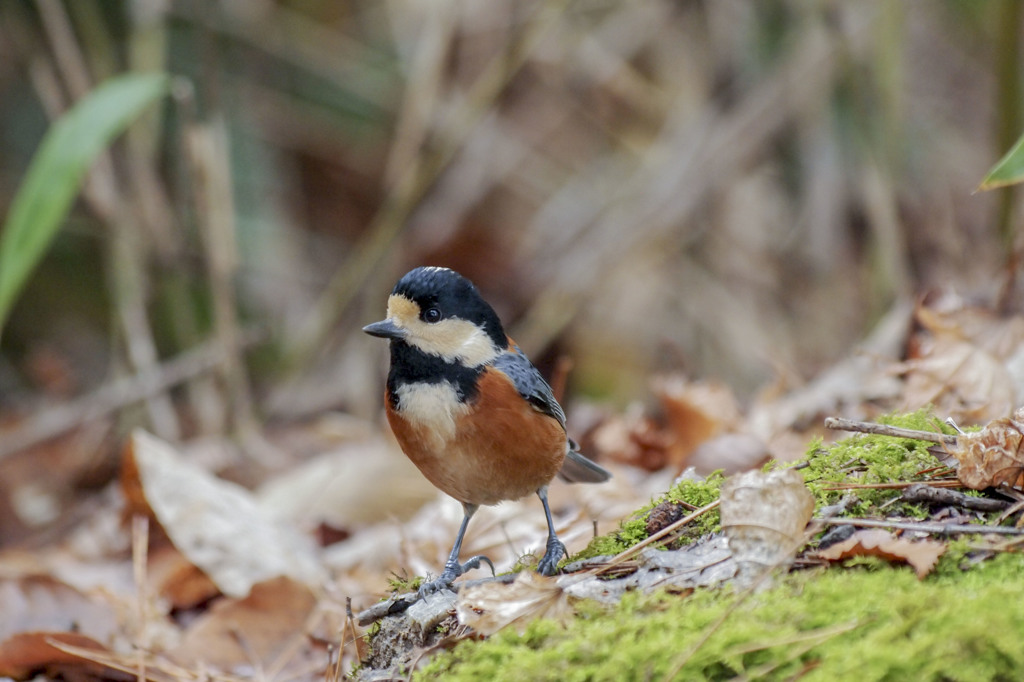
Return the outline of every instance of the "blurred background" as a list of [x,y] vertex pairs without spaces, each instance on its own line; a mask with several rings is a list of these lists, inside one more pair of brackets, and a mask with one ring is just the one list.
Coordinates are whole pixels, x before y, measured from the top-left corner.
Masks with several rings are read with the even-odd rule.
[[[332,411],[379,420],[387,349],[358,330],[381,316],[396,277],[417,264],[449,265],[475,281],[527,353],[568,397],[618,408],[649,397],[651,378],[670,372],[725,381],[743,402],[770,386],[797,387],[847,355],[887,312],[937,288],[1008,310],[1018,309],[1013,236],[1022,208],[1013,190],[973,194],[985,172],[1021,133],[1022,4],[1014,0],[924,2],[813,0],[493,0],[487,3],[446,0],[4,0],[0,5],[0,216],[7,210],[51,121],[106,79],[129,72],[163,71],[178,77],[167,96],[101,156],[52,246],[18,298],[0,340],[0,445],[10,455],[75,427],[84,464],[70,465],[63,449],[50,474],[75,470],[75,485],[109,481],[116,458],[105,456],[135,424],[171,440],[248,435]],[[242,437],[255,459],[274,457]]]

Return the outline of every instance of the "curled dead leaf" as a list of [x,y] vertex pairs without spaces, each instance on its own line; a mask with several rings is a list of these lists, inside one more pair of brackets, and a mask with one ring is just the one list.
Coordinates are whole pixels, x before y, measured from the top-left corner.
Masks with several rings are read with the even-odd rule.
[[721,490],[721,523],[733,556],[736,560],[740,574],[746,581],[776,566],[788,565],[802,543],[804,530],[814,511],[814,498],[804,483],[802,476],[793,468],[767,472],[757,470],[735,475],[725,481]]
[[323,653],[314,651],[308,638],[307,625],[317,603],[316,598],[308,587],[286,577],[280,577],[254,586],[248,596],[243,599],[224,599],[216,603],[188,629],[179,645],[167,654],[171,659],[185,665],[199,660],[225,671],[240,670],[267,669],[280,656],[290,657],[290,661],[310,659]]
[[933,568],[940,557],[945,551],[946,547],[944,543],[931,540],[921,540],[913,541],[898,537],[883,529],[859,530],[849,538],[814,554],[815,557],[836,561],[859,556],[877,556],[890,561],[903,561],[911,565],[919,579],[923,579]]
[[992,420],[980,431],[958,435],[956,446],[946,446],[946,450],[959,461],[957,476],[964,485],[973,489],[981,489],[1001,485],[1006,485],[1020,488],[1024,482],[1024,453],[1021,448],[1024,437],[1024,407],[1016,411],[1012,417]]
[[71,679],[88,676],[100,678],[100,667],[53,646],[53,642],[61,642],[92,650],[103,650],[116,636],[119,624],[113,605],[102,600],[94,599],[71,586],[47,576],[34,575],[0,580],[0,678],[27,679],[42,671],[50,679],[60,677]]

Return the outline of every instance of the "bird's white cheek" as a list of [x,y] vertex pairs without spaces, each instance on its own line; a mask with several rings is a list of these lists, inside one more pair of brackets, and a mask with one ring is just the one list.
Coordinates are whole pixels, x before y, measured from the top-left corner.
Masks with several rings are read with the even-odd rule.
[[400,386],[396,392],[398,400],[397,409],[400,415],[419,431],[421,435],[436,449],[444,448],[455,436],[457,417],[468,412],[468,405],[459,401],[458,393],[451,383],[445,381],[438,383],[411,383]]
[[482,329],[468,321],[452,318],[433,324],[428,324],[418,320],[411,320],[406,323],[410,333],[405,342],[428,354],[436,355],[451,363],[458,363],[466,367],[475,368],[493,361],[500,351]]

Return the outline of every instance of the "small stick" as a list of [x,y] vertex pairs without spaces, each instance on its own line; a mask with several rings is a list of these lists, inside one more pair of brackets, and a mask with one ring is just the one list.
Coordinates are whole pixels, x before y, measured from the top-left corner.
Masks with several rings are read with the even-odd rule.
[[[903,489],[908,488],[914,485],[921,485],[921,482],[901,481],[901,482],[867,484],[851,483],[838,483],[832,486],[821,489],[830,491],[868,489]],[[934,488],[959,488],[964,486],[958,479],[935,479],[928,482],[928,485]]]
[[942,504],[956,506],[972,510],[985,512],[1002,511],[1014,504],[1007,500],[971,496],[959,491],[946,489],[920,483],[915,483],[907,488],[900,497],[903,501],[915,503]]
[[867,519],[845,518],[827,518],[818,520],[828,525],[851,525],[861,527],[877,527],[937,534],[951,534],[960,533],[983,534],[1024,535],[1024,528],[1020,528],[1001,526],[987,526],[968,524],[949,524],[918,522],[907,522]]
[[890,436],[931,442],[943,445],[957,445],[957,436],[925,431],[906,429],[882,424],[867,422],[862,422],[840,418],[828,417],[823,424],[830,429]]
[[[683,526],[688,524],[704,514],[718,508],[720,504],[720,498],[696,510],[690,514],[670,524],[663,529],[611,558],[605,565],[592,571],[593,575],[598,575],[606,572],[623,562],[639,553],[643,548],[664,538]],[[584,575],[591,572],[584,572],[580,575]]]

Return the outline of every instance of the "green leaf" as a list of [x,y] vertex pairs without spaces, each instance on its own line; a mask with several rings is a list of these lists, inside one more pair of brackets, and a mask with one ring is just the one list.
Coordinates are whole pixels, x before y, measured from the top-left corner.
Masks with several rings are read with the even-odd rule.
[[995,189],[1024,181],[1024,134],[1004,156],[999,162],[995,164],[985,177],[978,188],[979,191]]
[[45,253],[63,222],[90,166],[98,154],[153,102],[166,94],[170,85],[170,76],[160,73],[122,75],[107,80],[78,102],[50,127],[34,156],[10,208],[0,239],[0,332],[21,289]]

